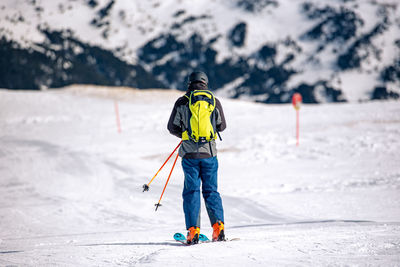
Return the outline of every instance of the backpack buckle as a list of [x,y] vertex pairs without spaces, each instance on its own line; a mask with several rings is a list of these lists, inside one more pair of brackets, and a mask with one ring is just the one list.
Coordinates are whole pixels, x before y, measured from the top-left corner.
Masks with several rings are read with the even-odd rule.
[[198,143],[199,142],[200,143],[204,143],[208,142],[206,138],[207,137],[199,137]]

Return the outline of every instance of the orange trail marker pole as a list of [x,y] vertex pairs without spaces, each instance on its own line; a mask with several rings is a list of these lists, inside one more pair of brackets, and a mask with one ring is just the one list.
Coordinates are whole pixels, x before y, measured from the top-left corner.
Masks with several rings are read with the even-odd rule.
[[299,127],[300,129],[299,122],[300,121],[299,118],[300,117],[299,114],[300,106],[302,102],[302,98],[301,94],[297,93],[295,93],[292,97],[292,102],[294,109],[295,107],[296,113],[296,146],[299,146]]
[[148,184],[144,184],[143,187],[143,192],[148,191],[149,191],[149,187],[152,182],[162,169],[172,156],[179,147],[181,145],[182,141],[180,141],[180,142],[170,155],[168,157],[161,167],[160,168],[153,177]]
[[297,141],[296,146],[299,146],[299,109],[297,109],[296,112],[296,137]]
[[155,211],[157,211],[158,207],[162,206],[161,205],[160,203],[166,188],[172,173],[174,168],[179,155],[180,154],[177,154],[174,162],[169,175],[163,190],[159,200],[157,204],[155,204],[156,208]]
[[118,133],[121,133],[121,126],[119,112],[118,104],[117,100],[114,100],[114,105],[116,116],[116,120]]

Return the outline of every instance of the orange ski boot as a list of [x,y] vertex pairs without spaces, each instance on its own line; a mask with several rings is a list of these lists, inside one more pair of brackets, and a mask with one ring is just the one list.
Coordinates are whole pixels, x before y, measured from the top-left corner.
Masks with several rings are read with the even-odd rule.
[[217,221],[213,226],[213,230],[212,241],[225,241],[224,226],[223,222],[219,221]]
[[199,240],[200,228],[198,227],[191,227],[188,229],[187,238],[187,244],[198,244]]

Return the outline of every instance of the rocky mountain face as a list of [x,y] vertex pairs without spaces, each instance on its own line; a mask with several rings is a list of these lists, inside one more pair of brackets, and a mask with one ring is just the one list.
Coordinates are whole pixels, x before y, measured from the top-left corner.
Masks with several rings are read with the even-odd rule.
[[60,87],[74,83],[125,86],[140,88],[176,88],[185,91],[187,75],[194,69],[203,70],[208,74],[211,88],[221,95],[234,98],[241,98],[267,103],[288,103],[293,92],[301,92],[305,103],[353,101],[363,101],[373,99],[400,98],[400,5],[397,1],[349,0],[308,1],[304,0],[223,0],[206,1],[172,0],[167,1],[93,0],[46,1],[34,0],[4,0],[0,5],[0,88],[21,89],[38,89]]

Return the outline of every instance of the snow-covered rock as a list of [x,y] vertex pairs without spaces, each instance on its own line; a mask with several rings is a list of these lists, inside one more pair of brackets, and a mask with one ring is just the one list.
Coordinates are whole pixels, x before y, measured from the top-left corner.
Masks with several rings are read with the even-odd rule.
[[398,98],[400,93],[400,9],[397,1],[331,0],[225,0],[207,1],[175,0],[162,1],[158,0],[141,1],[119,0],[56,0],[52,1],[36,0],[3,0],[0,7],[1,77],[0,87],[24,89],[58,87],[73,83],[88,83],[145,88],[155,87],[185,89],[187,75],[194,69],[203,69],[210,77],[210,86],[221,95],[236,98],[244,98],[267,103],[289,102],[293,92],[301,92],[305,102],[312,103],[322,102],[359,101],[373,99]]

